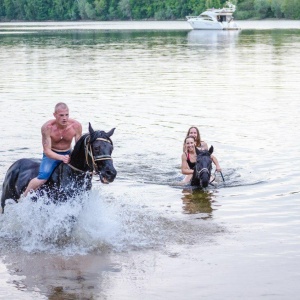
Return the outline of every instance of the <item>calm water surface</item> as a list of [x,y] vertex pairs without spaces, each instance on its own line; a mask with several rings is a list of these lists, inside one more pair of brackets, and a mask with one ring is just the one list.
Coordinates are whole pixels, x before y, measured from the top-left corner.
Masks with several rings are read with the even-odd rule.
[[[187,294],[189,299],[297,299],[299,292],[300,267],[299,242],[300,209],[299,191],[300,161],[299,157],[300,137],[298,121],[300,109],[299,96],[300,23],[296,21],[245,22],[239,22],[242,31],[220,32],[192,31],[186,22],[0,23],[0,122],[2,131],[0,173],[1,183],[9,166],[20,157],[41,157],[40,126],[52,116],[54,105],[61,100],[69,104],[71,117],[80,120],[86,133],[89,121],[95,129],[109,130],[115,126],[113,157],[118,176],[114,183],[103,186],[95,179],[91,193],[83,196],[83,206],[72,202],[60,207],[31,203],[28,198],[19,204],[8,204],[6,213],[0,216],[0,299],[185,299]],[[225,177],[225,183],[218,177],[216,187],[201,191],[182,186],[178,183],[182,178],[180,168],[182,144],[187,130],[192,125],[199,126],[203,140],[213,145]],[[78,217],[75,226],[66,221],[70,213]]]

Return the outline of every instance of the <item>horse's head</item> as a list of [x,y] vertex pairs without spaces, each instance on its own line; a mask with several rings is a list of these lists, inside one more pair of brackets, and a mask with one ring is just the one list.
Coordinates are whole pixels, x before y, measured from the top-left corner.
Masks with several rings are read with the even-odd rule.
[[199,152],[196,163],[192,180],[192,185],[198,185],[203,188],[207,187],[210,181],[212,167],[212,163],[211,154],[213,151],[213,146],[211,146],[209,150],[204,150]]
[[117,174],[117,172],[114,167],[111,155],[113,150],[113,141],[109,138],[113,135],[115,128],[111,129],[109,132],[99,131],[94,131],[90,123],[89,124],[89,138],[86,143],[87,150],[86,150],[89,155],[91,162],[93,165],[94,172],[98,174],[102,183],[108,183],[113,182]]

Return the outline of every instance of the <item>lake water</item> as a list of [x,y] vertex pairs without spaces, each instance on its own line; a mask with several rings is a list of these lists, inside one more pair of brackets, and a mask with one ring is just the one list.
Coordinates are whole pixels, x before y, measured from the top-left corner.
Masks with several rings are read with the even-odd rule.
[[[42,157],[40,126],[52,116],[54,105],[62,100],[69,105],[71,117],[80,121],[86,133],[89,121],[95,129],[109,130],[115,126],[113,156],[118,175],[114,183],[102,186],[96,179],[91,192],[83,197],[83,204],[69,203],[59,207],[47,206],[26,199],[20,204],[8,203],[5,214],[0,216],[0,299],[150,299],[297,299],[299,294],[300,266],[300,210],[299,187],[300,165],[299,152],[300,74],[299,70],[300,48],[300,21],[239,21],[242,31],[194,31],[184,22],[0,23],[0,104],[1,144],[0,179],[1,183],[8,168],[15,160],[25,157]],[[182,144],[187,130],[192,125],[199,126],[203,140],[214,147],[225,178],[224,184],[218,176],[216,187],[201,191],[182,186],[178,183],[183,177],[180,172]],[[72,225],[67,220],[70,213],[77,216],[77,223]]]

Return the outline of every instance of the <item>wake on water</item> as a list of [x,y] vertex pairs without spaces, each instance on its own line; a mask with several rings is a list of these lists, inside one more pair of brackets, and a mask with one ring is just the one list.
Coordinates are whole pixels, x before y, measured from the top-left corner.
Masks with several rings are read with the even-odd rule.
[[[198,239],[204,240],[219,231],[218,225],[210,223],[191,224],[191,220],[178,217],[178,214],[171,214],[160,208],[164,201],[158,204],[159,208],[151,206],[153,202],[153,195],[147,191],[147,186],[155,184],[151,179],[148,183],[135,183],[140,187],[131,186],[118,191],[101,185],[95,185],[91,191],[71,199],[67,202],[57,205],[53,204],[47,197],[39,198],[37,202],[33,202],[27,197],[17,204],[12,200],[7,200],[6,213],[0,216],[0,236],[2,240],[0,249],[12,249],[19,248],[30,253],[34,252],[61,253],[66,255],[81,254],[92,252],[117,251],[126,251],[132,249],[138,249],[161,248],[173,243],[195,243]],[[217,174],[214,186],[207,188],[210,192],[216,189],[222,188],[257,184],[263,182],[247,170],[231,168],[223,171],[225,181]],[[160,185],[176,187],[169,182],[162,181]],[[159,189],[159,194],[154,196],[159,198],[165,191]],[[182,189],[182,185],[178,187]]]
[[59,205],[52,204],[47,198],[39,198],[37,202],[33,202],[27,197],[17,204],[8,199],[5,214],[0,216],[1,237],[2,241],[0,249],[7,251],[18,248],[30,253],[40,252],[53,253],[60,253],[64,255],[69,255],[91,253],[102,253],[108,251],[119,251],[151,249],[158,249],[174,243],[193,243],[202,235],[201,242],[220,231],[217,225],[205,224],[192,225],[189,220],[184,220],[174,215],[167,214],[164,210],[154,209],[144,204],[152,202],[145,195],[131,189],[126,193],[122,192],[118,193],[99,187]]

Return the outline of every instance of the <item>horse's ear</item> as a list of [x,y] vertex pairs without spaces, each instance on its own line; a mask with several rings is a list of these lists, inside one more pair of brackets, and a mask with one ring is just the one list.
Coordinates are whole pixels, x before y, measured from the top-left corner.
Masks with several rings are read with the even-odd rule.
[[115,128],[112,128],[107,134],[108,137],[112,136],[115,130]]
[[94,131],[89,121],[89,133],[92,134],[94,133]]
[[211,144],[211,146],[208,151],[209,151],[210,154],[212,154],[214,150],[214,148]]

